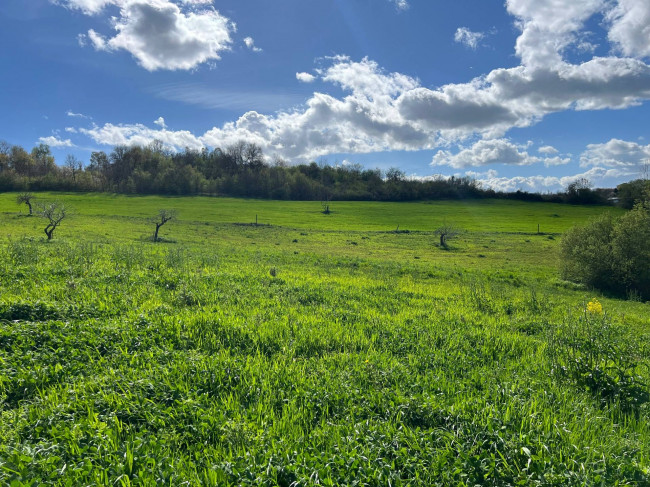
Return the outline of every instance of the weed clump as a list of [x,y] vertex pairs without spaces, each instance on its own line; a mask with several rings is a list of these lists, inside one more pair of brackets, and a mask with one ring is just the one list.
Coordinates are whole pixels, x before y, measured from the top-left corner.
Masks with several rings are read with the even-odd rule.
[[547,352],[550,356],[553,371],[557,377],[572,381],[579,387],[589,392],[603,407],[616,406],[624,413],[638,413],[641,408],[650,401],[648,386],[639,373],[639,368],[643,366],[643,357],[639,354],[640,344],[620,326],[613,325],[604,311],[602,305],[596,298],[587,303],[580,317],[550,330]]

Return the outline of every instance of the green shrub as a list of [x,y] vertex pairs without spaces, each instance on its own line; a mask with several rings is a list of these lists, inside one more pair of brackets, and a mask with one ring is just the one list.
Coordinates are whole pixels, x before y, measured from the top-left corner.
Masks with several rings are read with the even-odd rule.
[[565,234],[561,245],[562,277],[572,281],[582,283],[605,292],[620,296],[636,296],[645,300],[650,300],[650,204],[636,204],[634,209],[617,219],[605,214],[581,227],[574,227]]

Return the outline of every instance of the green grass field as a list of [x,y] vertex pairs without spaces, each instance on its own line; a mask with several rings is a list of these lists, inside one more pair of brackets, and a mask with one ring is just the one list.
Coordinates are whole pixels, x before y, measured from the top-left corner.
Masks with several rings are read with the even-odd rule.
[[[38,193],[39,200],[61,199],[74,210],[46,243],[43,220],[15,204],[16,194],[0,194],[0,485],[280,485],[430,486],[437,485],[650,485],[650,447],[650,304],[607,298],[558,278],[558,247],[563,231],[611,208],[495,201],[412,203],[332,202],[330,215],[322,215],[319,203],[202,198],[177,198]],[[159,208],[175,208],[179,217],[160,229],[165,242],[151,243],[152,218]],[[465,230],[445,250],[438,247],[434,230],[446,221]],[[603,304],[603,313],[585,311],[594,298]]]

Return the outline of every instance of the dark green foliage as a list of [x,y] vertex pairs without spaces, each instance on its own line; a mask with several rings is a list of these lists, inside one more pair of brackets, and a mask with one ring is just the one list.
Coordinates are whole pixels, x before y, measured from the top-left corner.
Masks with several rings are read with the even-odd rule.
[[633,210],[616,219],[607,214],[593,220],[584,226],[575,227],[566,233],[561,243],[562,273],[563,277],[615,295],[637,297],[650,301],[650,209],[647,204],[637,204]]
[[24,204],[28,206],[29,212],[29,216],[33,216],[33,205],[34,195],[30,193],[20,193],[16,198],[16,202],[20,205]]
[[566,191],[565,196],[566,201],[571,204],[600,204],[604,203],[604,199],[598,192],[593,190],[591,182],[584,178],[580,178],[569,184]]
[[468,177],[441,177],[422,180],[408,178],[400,168],[390,168],[384,173],[378,169],[365,169],[359,165],[330,166],[313,162],[308,164],[290,165],[280,160],[273,164],[266,163],[261,148],[255,144],[241,141],[229,147],[198,151],[189,149],[174,153],[165,149],[159,141],[144,147],[134,146],[116,146],[109,154],[100,151],[91,153],[89,164],[85,166],[73,156],[67,156],[64,167],[56,166],[47,146],[42,144],[29,153],[20,147],[5,144],[0,152],[0,191],[52,190],[57,191],[95,191],[134,194],[189,195],[203,194],[283,200],[326,201],[323,210],[327,215],[331,201],[404,201],[481,198],[500,198],[527,201],[569,202],[575,204],[597,204],[605,202],[597,191],[592,191],[585,181],[572,182],[566,193],[547,195],[523,192],[504,193],[482,188],[476,180]]
[[634,207],[634,205],[645,200],[650,200],[650,180],[646,179],[638,179],[618,185],[616,189],[616,195],[619,201],[619,205],[625,208],[630,209]]

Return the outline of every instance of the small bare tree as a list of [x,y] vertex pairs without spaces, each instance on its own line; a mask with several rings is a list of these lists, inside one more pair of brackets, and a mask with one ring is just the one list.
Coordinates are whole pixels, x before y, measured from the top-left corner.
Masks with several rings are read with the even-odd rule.
[[29,193],[22,193],[17,196],[16,200],[18,205],[26,204],[28,206],[29,210],[29,216],[33,216],[33,205],[32,203],[34,199],[35,198],[33,194]]
[[44,230],[44,231],[47,236],[48,240],[52,240],[54,231],[66,216],[68,212],[68,210],[64,204],[60,202],[50,202],[48,203],[39,204],[37,213],[41,216],[46,219],[48,223]]
[[439,236],[440,247],[447,249],[448,248],[447,241],[458,235],[461,232],[458,228],[450,224],[444,224],[435,230],[435,234]]
[[324,214],[330,214],[331,212],[330,206],[331,198],[329,194],[326,194],[321,202],[322,212]]
[[154,220],[155,227],[155,231],[153,237],[154,242],[160,241],[158,236],[160,228],[169,221],[176,217],[176,214],[174,210],[164,209],[160,209],[157,216]]

